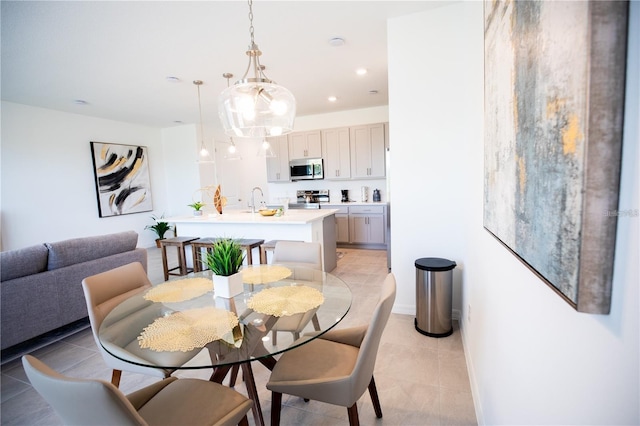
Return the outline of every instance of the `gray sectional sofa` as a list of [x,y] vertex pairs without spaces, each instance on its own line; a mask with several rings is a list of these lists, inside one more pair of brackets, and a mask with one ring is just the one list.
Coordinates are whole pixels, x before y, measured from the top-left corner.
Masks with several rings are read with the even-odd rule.
[[0,253],[0,298],[1,350],[5,349],[84,318],[88,315],[81,283],[84,278],[125,264],[138,261],[147,269],[147,251],[143,248],[137,248],[138,234],[132,230],[112,234],[72,239],[29,247]]

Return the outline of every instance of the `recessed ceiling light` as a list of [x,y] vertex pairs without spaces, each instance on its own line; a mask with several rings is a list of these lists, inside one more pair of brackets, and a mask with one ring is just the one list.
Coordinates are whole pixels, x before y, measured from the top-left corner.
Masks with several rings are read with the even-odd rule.
[[335,96],[329,96],[328,99],[328,101],[332,102],[336,102],[337,101],[337,97]]
[[368,70],[364,68],[360,68],[356,70],[356,74],[359,75],[363,75],[367,74]]
[[181,81],[178,77],[172,76],[167,76],[166,79],[167,82],[173,83],[177,83]]
[[329,39],[328,43],[332,46],[335,47],[343,46],[345,44],[345,40],[343,38],[339,37],[336,37]]
[[77,99],[73,101],[74,104],[84,106],[90,104],[86,101],[81,99]]

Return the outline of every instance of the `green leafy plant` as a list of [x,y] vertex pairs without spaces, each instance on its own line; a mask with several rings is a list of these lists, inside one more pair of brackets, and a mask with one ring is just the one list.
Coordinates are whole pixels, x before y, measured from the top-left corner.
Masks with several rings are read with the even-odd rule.
[[154,231],[159,239],[164,239],[167,231],[173,231],[173,227],[166,221],[164,221],[164,215],[159,217],[153,216],[150,217],[156,222],[152,225],[145,226],[145,229],[148,229]]
[[203,262],[214,274],[224,276],[229,276],[238,272],[243,264],[244,254],[241,246],[234,239],[228,238],[221,238],[212,244],[212,250],[207,252],[206,258]]
[[195,211],[199,211],[204,205],[202,202],[198,201],[197,201],[193,203],[188,205],[188,206],[193,208]]

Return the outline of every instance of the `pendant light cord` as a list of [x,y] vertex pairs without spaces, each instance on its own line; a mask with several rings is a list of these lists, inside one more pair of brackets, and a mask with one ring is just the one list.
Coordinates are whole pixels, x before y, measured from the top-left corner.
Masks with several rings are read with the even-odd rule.
[[252,0],[248,0],[249,12],[250,28],[249,26],[250,36],[251,46],[255,45],[254,44],[254,34],[253,19]]

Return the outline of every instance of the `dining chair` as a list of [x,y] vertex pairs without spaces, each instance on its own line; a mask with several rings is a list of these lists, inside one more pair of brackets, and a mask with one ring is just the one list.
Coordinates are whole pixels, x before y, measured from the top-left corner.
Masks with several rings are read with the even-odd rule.
[[30,382],[36,390],[53,408],[65,424],[74,425],[241,425],[248,425],[247,414],[252,405],[252,401],[235,391],[220,384],[199,379],[178,379],[174,377],[167,378],[127,395],[112,384],[103,380],[71,378],[58,373],[36,358],[26,354],[22,359],[24,370]]
[[[292,269],[293,278],[315,281],[313,275],[322,269],[322,256],[320,243],[316,242],[288,241],[278,241],[275,246],[272,263],[277,264],[281,264]],[[292,332],[294,340],[298,339],[302,331],[311,320],[316,331],[320,330],[319,324],[316,313],[317,309],[313,309],[304,313],[281,317],[272,328],[272,341],[275,346],[277,343],[277,331]]]
[[[139,320],[146,316],[151,320],[156,317],[154,310],[161,308],[149,301],[142,301],[135,305],[131,304],[127,299],[152,287],[145,270],[140,262],[135,262],[101,273],[85,278],[82,284],[94,340],[106,364],[113,369],[111,383],[118,388],[122,370],[164,378],[169,377],[176,369],[146,367],[127,362],[111,354],[116,352],[124,358],[143,364],[166,365],[178,366],[184,364],[196,355],[199,350],[184,352],[159,352],[141,348],[137,341],[137,329],[128,325],[133,321]],[[100,340],[99,331],[107,315],[117,306],[122,303],[129,303],[128,313],[136,312],[135,316],[131,315],[113,319],[107,326],[114,341],[117,341],[109,353],[102,345],[108,345],[107,339]],[[127,352],[122,354],[122,348],[126,348]]]
[[390,272],[383,283],[380,298],[368,325],[336,330],[331,330],[314,340],[282,354],[272,371],[267,387],[272,393],[271,426],[279,425],[283,393],[298,396],[307,400],[311,399],[348,408],[349,424],[354,426],[359,424],[357,402],[368,387],[377,419],[383,416],[373,376],[374,367],[381,336],[389,317],[395,299],[396,287],[395,277]]

